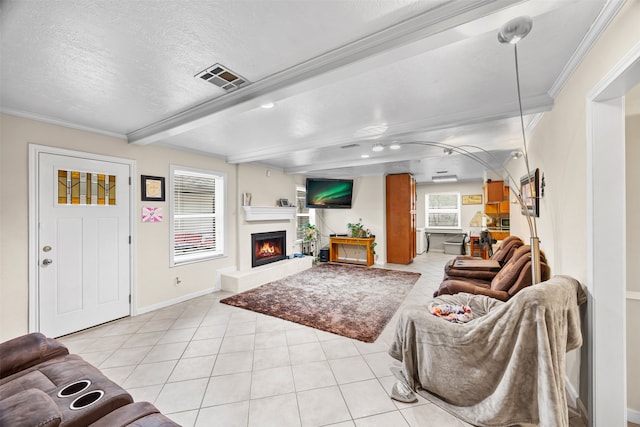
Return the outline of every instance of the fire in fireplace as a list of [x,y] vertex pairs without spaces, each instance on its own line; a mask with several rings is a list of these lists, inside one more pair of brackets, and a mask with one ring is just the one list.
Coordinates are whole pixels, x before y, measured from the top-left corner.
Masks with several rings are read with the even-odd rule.
[[252,245],[251,243],[252,253],[252,267],[255,267],[278,261],[286,258],[286,231],[282,231],[259,233],[255,233],[251,235]]

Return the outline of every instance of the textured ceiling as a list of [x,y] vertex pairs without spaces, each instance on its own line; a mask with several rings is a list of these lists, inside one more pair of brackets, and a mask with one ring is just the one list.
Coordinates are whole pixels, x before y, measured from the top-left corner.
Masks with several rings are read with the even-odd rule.
[[[0,5],[1,45],[0,103],[3,111],[119,136],[137,144],[158,144],[220,156],[233,163],[256,162],[290,172],[319,176],[359,176],[410,171],[422,182],[429,182],[436,170],[446,169],[466,180],[480,179],[483,169],[458,156],[444,156],[441,149],[414,144],[417,140],[476,146],[495,153],[497,166],[521,145],[512,46],[498,44],[496,35],[501,24],[519,15],[530,15],[535,23],[531,34],[518,45],[524,111],[528,125],[536,113],[550,110],[557,90],[618,4],[602,0],[522,1],[371,0],[183,1],[4,0]],[[220,63],[252,82],[241,89],[229,93],[194,76],[213,63]],[[371,152],[373,143],[390,144],[393,140],[403,144],[401,150]],[[260,108],[264,102],[275,102],[273,109]]]

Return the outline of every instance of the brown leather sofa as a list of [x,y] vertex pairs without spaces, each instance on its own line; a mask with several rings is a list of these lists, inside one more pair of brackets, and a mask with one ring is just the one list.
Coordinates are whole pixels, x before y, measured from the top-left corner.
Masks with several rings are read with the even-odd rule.
[[[470,256],[458,256],[445,264],[443,280],[452,279],[468,279],[491,280],[496,276],[498,270],[492,269],[476,269],[472,270],[456,268],[454,266],[455,261],[462,259],[475,259]],[[502,266],[508,262],[518,248],[525,244],[518,236],[509,236],[504,239],[499,247],[493,254],[490,259],[498,262]]]
[[131,395],[118,385],[107,378],[95,367],[76,355],[70,355],[66,347],[54,339],[48,338],[39,333],[31,333],[0,344],[0,426],[86,427],[153,426],[179,426],[159,412],[157,408],[148,402],[133,402]]
[[[504,301],[506,301],[521,290],[532,285],[531,268],[531,257],[529,245],[524,245],[516,249],[513,255],[505,265],[490,280],[475,278],[474,279],[468,278],[461,279],[457,278],[446,278],[441,284],[438,290],[434,293],[434,297],[446,294],[454,294],[463,292],[484,295]],[[551,273],[550,269],[546,263],[546,258],[541,253],[541,278],[544,282],[550,278]]]

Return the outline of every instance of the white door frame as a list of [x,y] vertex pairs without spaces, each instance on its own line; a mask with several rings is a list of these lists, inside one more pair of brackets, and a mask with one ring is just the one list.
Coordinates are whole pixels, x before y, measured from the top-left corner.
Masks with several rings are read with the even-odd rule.
[[592,426],[626,426],[627,412],[626,343],[626,225],[625,158],[625,118],[624,95],[640,82],[640,43],[637,43],[587,95],[587,150],[587,263],[588,267],[587,276],[590,293],[590,311],[588,315],[588,367],[590,388],[589,421]]
[[38,187],[39,177],[38,158],[40,153],[44,153],[65,156],[78,157],[101,161],[119,163],[128,165],[132,179],[129,192],[130,211],[129,215],[131,239],[129,250],[130,270],[129,278],[131,299],[130,310],[130,315],[133,316],[137,314],[135,273],[136,269],[135,246],[136,227],[135,214],[136,202],[135,198],[136,190],[136,161],[134,160],[53,147],[33,144],[29,144],[29,235],[28,242],[29,248],[28,295],[28,306],[29,310],[28,324],[29,332],[39,331],[39,310],[38,303],[39,299],[38,274],[39,259],[38,242],[38,195]]

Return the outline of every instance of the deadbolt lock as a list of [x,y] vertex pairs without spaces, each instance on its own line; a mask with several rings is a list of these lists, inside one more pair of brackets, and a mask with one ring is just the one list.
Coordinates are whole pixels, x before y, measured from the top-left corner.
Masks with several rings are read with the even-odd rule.
[[42,252],[50,252],[52,249],[52,247],[47,245],[48,246],[44,246],[42,250],[44,251]]

